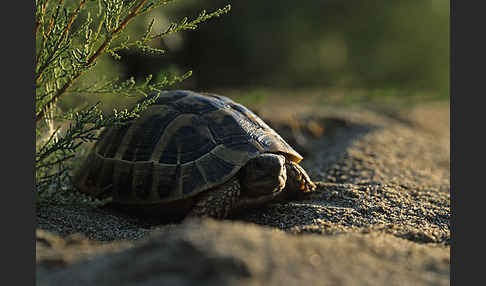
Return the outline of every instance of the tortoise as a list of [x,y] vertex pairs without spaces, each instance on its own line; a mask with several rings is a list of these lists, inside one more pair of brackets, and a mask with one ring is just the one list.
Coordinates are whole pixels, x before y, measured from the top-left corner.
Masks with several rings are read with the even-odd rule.
[[206,216],[217,218],[224,218],[234,211],[260,206],[271,201],[299,198],[317,188],[304,169],[298,163],[304,158],[253,112],[225,96],[182,90],[164,91],[137,119],[129,121],[125,124],[106,128],[73,178],[74,185],[82,192],[101,198],[105,198],[126,209],[166,216],[177,215],[185,217]]

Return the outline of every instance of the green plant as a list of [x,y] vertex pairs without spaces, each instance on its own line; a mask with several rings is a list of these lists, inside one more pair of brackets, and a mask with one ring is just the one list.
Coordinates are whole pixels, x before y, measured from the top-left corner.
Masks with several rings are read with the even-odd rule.
[[[95,82],[88,80],[86,76],[94,72],[94,68],[104,54],[119,60],[121,50],[136,49],[145,54],[164,54],[164,50],[149,45],[151,41],[180,31],[196,29],[200,23],[227,13],[231,9],[230,5],[210,13],[203,10],[198,17],[191,20],[186,17],[177,23],[171,23],[163,33],[152,33],[154,18],[148,26],[145,32],[136,39],[132,39],[126,34],[127,27],[131,22],[152,10],[166,5],[173,0],[82,0],[78,1],[60,0],[35,0],[35,26],[36,48],[35,71],[36,152],[35,161],[37,194],[41,195],[51,185],[64,179],[70,167],[69,162],[83,143],[96,140],[98,130],[104,127],[119,124],[137,117],[145,108],[156,100],[158,96],[148,97],[149,93],[162,90],[189,77],[191,70],[180,76],[168,76],[155,81],[149,74],[143,82],[137,82],[132,78],[121,82],[118,78],[104,77]],[[67,111],[60,110],[57,105],[58,101],[75,94],[112,94],[130,96],[145,96],[133,108],[120,110],[114,109],[112,114],[104,114],[99,107],[99,102],[93,105],[86,104],[77,106]]]

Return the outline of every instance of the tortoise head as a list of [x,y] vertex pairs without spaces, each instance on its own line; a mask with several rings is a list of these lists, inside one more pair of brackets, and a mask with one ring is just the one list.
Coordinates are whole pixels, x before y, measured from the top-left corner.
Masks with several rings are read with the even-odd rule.
[[247,162],[247,164],[240,170],[239,177],[243,196],[254,197],[262,196],[280,192],[285,186],[287,175],[285,165],[285,157],[281,155],[271,154],[262,154]]

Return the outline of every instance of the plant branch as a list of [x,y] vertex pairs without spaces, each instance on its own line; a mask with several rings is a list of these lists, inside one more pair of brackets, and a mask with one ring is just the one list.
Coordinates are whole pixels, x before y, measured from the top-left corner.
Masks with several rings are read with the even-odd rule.
[[[35,36],[37,39],[37,34],[39,29],[40,23],[41,22],[37,19],[36,18],[35,27]],[[47,0],[43,5],[41,9],[41,15],[45,15],[45,12],[49,2]]]
[[[100,56],[110,43],[115,35],[122,31],[131,20],[136,16],[139,10],[148,0],[141,0],[137,6],[131,11],[123,21],[103,43],[91,57],[87,60],[86,66],[88,66],[95,62],[99,56]],[[71,87],[75,80],[77,80],[84,72],[84,70],[80,70],[75,76],[65,83],[63,87],[46,103],[45,108],[40,110],[36,115],[36,123],[43,119],[47,110],[65,93],[67,89]]]
[[[64,29],[62,34],[57,43],[53,51],[53,52],[46,61],[44,65],[40,68],[36,77],[36,82],[40,77],[45,69],[49,64],[59,48],[59,47],[62,42],[66,37],[69,31],[71,26],[79,13],[81,9],[85,4],[87,0],[82,0],[75,11],[73,13],[68,23]],[[60,0],[60,5],[61,3],[64,0]]]

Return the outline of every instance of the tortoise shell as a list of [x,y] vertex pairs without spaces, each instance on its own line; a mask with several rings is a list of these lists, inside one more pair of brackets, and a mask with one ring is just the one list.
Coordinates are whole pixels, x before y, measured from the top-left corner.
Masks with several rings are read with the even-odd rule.
[[80,191],[99,197],[112,197],[113,201],[124,204],[151,204],[166,203],[191,197],[227,181],[233,176],[251,159],[262,153],[278,153],[297,163],[303,158],[252,111],[226,97],[212,94],[201,94],[190,91],[169,91],[162,92],[156,102],[148,107],[138,118],[120,126],[116,126],[105,129],[100,138],[74,177],[74,184]]

